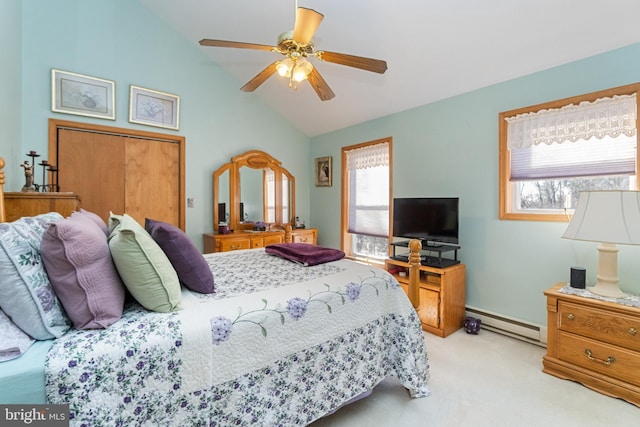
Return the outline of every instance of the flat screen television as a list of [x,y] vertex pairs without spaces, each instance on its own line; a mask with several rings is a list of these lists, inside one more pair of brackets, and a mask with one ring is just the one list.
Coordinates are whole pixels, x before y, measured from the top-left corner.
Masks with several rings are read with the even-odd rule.
[[459,244],[459,199],[454,197],[446,198],[434,198],[395,198],[393,205],[393,237],[399,237],[420,239],[427,244],[441,242],[439,243]]

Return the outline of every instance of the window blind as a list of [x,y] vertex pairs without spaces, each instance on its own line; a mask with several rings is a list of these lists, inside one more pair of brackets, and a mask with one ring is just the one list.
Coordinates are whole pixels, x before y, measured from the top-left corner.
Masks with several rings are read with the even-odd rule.
[[593,102],[582,102],[577,105],[571,104],[558,109],[552,109],[518,115],[505,119],[508,123],[507,142],[511,155],[511,181],[615,175],[634,175],[636,171],[637,142],[636,131],[636,94],[601,98]]
[[385,142],[348,151],[346,155],[347,172],[349,179],[349,200],[348,233],[388,238],[389,222],[389,144]]

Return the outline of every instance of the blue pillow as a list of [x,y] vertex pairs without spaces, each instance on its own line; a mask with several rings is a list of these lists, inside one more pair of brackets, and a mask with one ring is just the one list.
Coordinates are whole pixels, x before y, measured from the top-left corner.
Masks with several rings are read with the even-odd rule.
[[12,320],[16,325],[33,338],[43,340],[60,337],[70,328],[70,322],[53,290],[41,258],[40,246],[43,234],[50,224],[63,220],[62,214],[48,213],[32,217],[25,217],[10,223],[0,223],[0,293],[0,307]]

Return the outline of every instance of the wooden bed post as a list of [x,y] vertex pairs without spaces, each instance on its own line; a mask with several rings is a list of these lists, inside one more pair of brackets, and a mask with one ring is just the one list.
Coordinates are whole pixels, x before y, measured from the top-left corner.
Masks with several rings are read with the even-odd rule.
[[286,224],[284,228],[285,233],[284,238],[284,242],[287,243],[291,243],[292,241],[292,227],[290,224]]
[[409,248],[410,252],[408,260],[409,268],[409,275],[408,296],[414,308],[418,308],[420,304],[420,298],[419,294],[420,286],[420,272],[421,260],[420,255],[422,247],[420,240],[415,239],[411,239],[409,243]]
[[4,172],[5,160],[0,156],[0,222],[5,222],[5,214],[4,193],[5,176]]

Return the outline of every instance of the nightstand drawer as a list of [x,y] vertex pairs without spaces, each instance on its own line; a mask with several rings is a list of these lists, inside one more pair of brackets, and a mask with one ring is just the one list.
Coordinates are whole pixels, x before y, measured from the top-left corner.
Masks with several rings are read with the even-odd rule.
[[568,302],[560,301],[558,305],[559,329],[565,331],[628,348],[632,350],[640,351],[640,319],[622,314],[579,305]]
[[609,377],[636,384],[640,381],[640,353],[617,347],[576,335],[560,331],[559,334],[559,359],[589,370],[600,373]]

